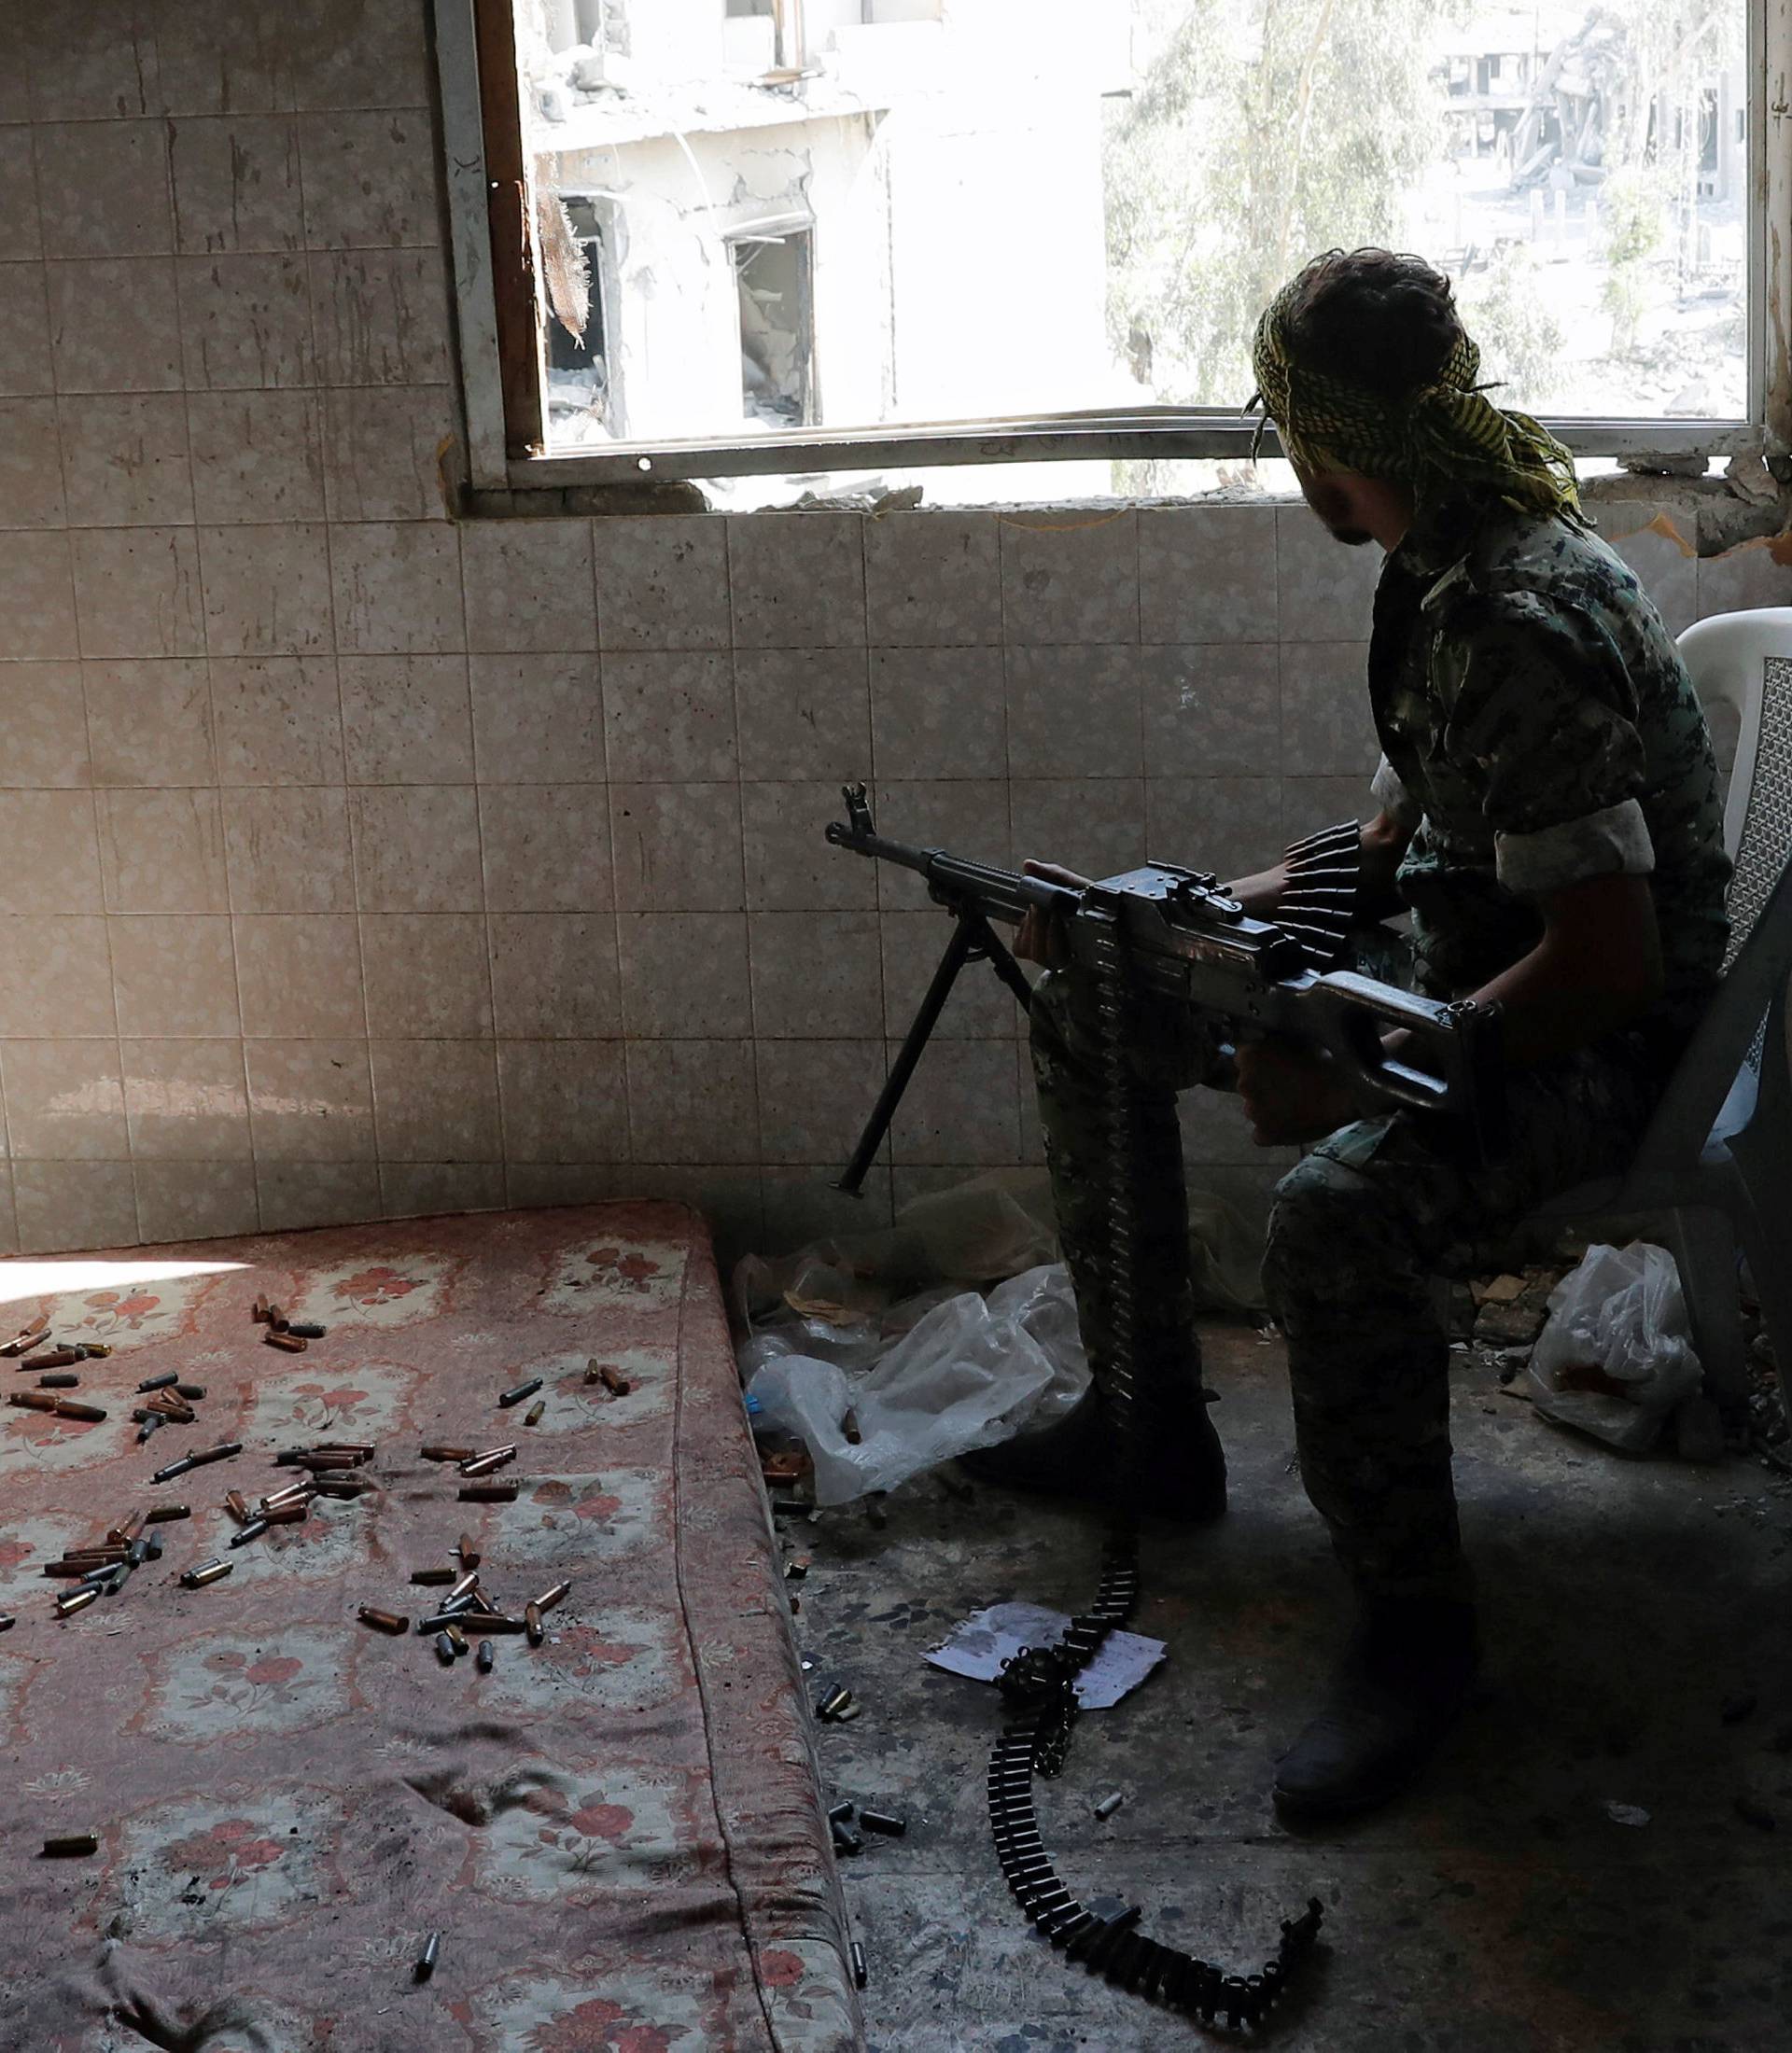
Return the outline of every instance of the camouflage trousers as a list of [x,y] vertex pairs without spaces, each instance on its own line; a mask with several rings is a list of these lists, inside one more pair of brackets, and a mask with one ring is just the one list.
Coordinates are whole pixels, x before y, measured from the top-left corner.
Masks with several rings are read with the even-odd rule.
[[[1344,1568],[1365,1598],[1465,1597],[1472,1586],[1460,1544],[1449,1431],[1448,1342],[1432,1278],[1463,1272],[1551,1194],[1627,1166],[1660,1091],[1660,1069],[1635,1037],[1620,1036],[1550,1065],[1508,1073],[1509,1147],[1497,1162],[1481,1167],[1453,1158],[1434,1123],[1403,1111],[1350,1124],[1317,1145],[1280,1180],[1273,1198],[1264,1264],[1265,1291],[1285,1333],[1301,1474]],[[1186,1008],[1144,996],[1136,1001],[1131,1033],[1136,1128],[1132,1139],[1141,1224],[1137,1351],[1140,1376],[1199,1377],[1177,1093],[1216,1075],[1219,1034]],[[1037,987],[1030,1032],[1038,1096],[1063,1250],[1075,1289],[1083,1336],[1099,1378],[1109,1357],[1112,1325],[1105,1263],[1109,1168],[1094,982],[1073,969],[1045,975]],[[1376,944],[1361,967],[1391,982],[1399,958]]]

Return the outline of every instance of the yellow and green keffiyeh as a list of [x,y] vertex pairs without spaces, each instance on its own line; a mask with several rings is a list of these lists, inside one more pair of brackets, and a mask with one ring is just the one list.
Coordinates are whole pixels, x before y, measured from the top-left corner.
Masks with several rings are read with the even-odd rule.
[[1253,456],[1271,420],[1291,460],[1311,474],[1338,469],[1410,483],[1421,501],[1440,491],[1482,486],[1517,509],[1581,522],[1572,454],[1530,415],[1495,407],[1477,385],[1481,352],[1466,336],[1454,346],[1433,383],[1396,400],[1295,357],[1290,331],[1295,286],[1288,286],[1264,314],[1254,340],[1253,360],[1265,418],[1259,425]]

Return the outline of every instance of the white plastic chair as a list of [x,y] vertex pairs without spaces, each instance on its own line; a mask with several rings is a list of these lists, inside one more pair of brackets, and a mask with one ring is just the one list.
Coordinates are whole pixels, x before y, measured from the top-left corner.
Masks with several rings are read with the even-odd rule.
[[1667,1216],[1708,1392],[1726,1410],[1741,1405],[1747,1391],[1737,1269],[1738,1248],[1745,1255],[1779,1367],[1782,1389],[1792,1410],[1792,1071],[1787,1032],[1787,989],[1792,963],[1792,608],[1761,609],[1710,618],[1687,629],[1678,643],[1708,717],[1726,705],[1740,717],[1740,729],[1725,817],[1725,842],[1736,867],[1727,900],[1732,927],[1722,983],[1672,1079],[1628,1174],[1563,1193],[1533,1217],[1584,1225],[1599,1217]]

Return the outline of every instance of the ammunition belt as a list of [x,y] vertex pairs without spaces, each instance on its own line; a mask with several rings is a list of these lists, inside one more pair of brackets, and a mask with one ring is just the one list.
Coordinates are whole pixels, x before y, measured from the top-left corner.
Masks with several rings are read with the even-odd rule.
[[1096,1603],[1049,1647],[1024,1647],[1004,1665],[1000,1684],[1011,1715],[992,1751],[987,1769],[987,1807],[993,1841],[1004,1878],[1027,1920],[1067,1959],[1110,1982],[1211,2025],[1248,2031],[1259,2024],[1318,1935],[1323,1910],[1315,1897],[1299,1918],[1282,1920],[1276,1954],[1255,1974],[1238,1975],[1141,1933],[1138,1906],[1105,1919],[1084,1906],[1062,1880],[1043,1845],[1034,1808],[1034,1777],[1055,1778],[1066,1764],[1077,1712],[1075,1682],[1114,1630],[1129,1622],[1139,1597],[1138,1541],[1125,1481],[1137,1464],[1142,1429],[1135,1403],[1138,1208],[1135,1087],[1131,1062],[1129,987],[1123,943],[1114,931],[1098,967],[1104,1109],[1110,1174],[1107,1260],[1113,1330],[1109,1393],[1120,1455]]

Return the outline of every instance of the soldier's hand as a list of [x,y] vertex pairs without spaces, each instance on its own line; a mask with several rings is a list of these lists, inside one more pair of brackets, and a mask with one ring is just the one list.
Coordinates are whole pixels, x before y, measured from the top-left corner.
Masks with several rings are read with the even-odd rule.
[[[1061,968],[1069,958],[1068,942],[1061,921],[1051,914],[1035,910],[1028,912],[1018,929],[1012,951],[1020,959],[1035,962],[1048,969]],[[1088,887],[1090,880],[1059,866],[1029,860],[1022,865],[1024,874],[1080,891]]]
[[1314,1056],[1293,1041],[1272,1038],[1238,1046],[1236,1057],[1237,1090],[1250,1122],[1253,1141],[1260,1146],[1294,1145],[1322,1138],[1355,1116],[1355,1105],[1334,1066]]

